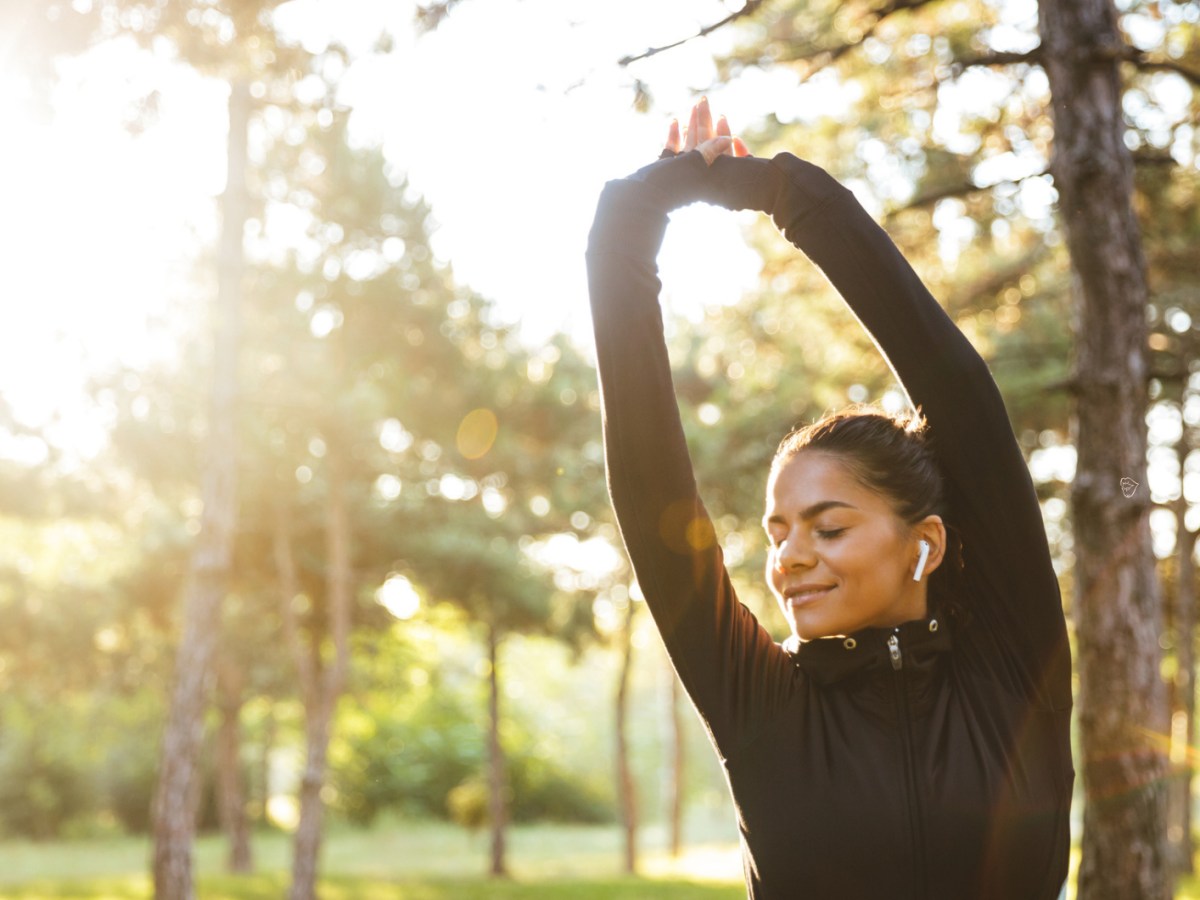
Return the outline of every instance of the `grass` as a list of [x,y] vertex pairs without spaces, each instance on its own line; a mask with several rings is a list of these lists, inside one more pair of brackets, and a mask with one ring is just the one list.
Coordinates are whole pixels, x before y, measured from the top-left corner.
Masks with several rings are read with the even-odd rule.
[[[640,877],[620,877],[620,835],[615,827],[544,825],[519,826],[510,830],[509,857],[511,880],[486,879],[488,848],[485,835],[470,836],[446,823],[396,823],[369,830],[331,829],[322,852],[320,895],[323,900],[492,900],[538,900],[567,897],[583,900],[684,900],[732,900],[746,896],[733,823],[696,823],[688,829],[694,841],[679,861],[666,856],[661,828],[644,828],[641,837]],[[0,900],[38,900],[56,898],[88,900],[138,900],[154,896],[148,872],[150,845],[146,839],[121,837],[56,843],[0,842]],[[193,850],[198,896],[202,900],[243,900],[284,897],[290,880],[290,838],[279,833],[264,833],[253,839],[257,874],[238,876],[223,874],[225,843],[219,836],[201,836]]]
[[[701,819],[689,823],[687,833],[692,842],[681,859],[673,860],[664,852],[665,840],[661,828],[647,827],[641,833],[640,877],[620,877],[620,834],[614,826],[521,825],[510,830],[509,861],[513,877],[506,881],[485,878],[488,850],[486,835],[468,836],[458,828],[442,823],[390,822],[370,830],[331,828],[322,851],[321,900],[546,900],[568,897],[574,900],[737,900],[745,895],[736,835],[731,822]],[[0,842],[0,900],[148,900],[154,895],[147,871],[151,845],[144,839],[126,837],[52,843]],[[273,900],[285,896],[290,879],[290,837],[277,833],[263,833],[254,838],[256,874],[236,877],[223,873],[225,843],[219,836],[204,836],[195,843],[194,858],[199,900]],[[1180,880],[1175,900],[1200,900],[1199,876]],[[1078,865],[1078,848],[1072,856],[1072,874]]]
[[[528,882],[484,880],[398,881],[348,877],[331,877],[320,880],[319,895],[323,900],[544,900],[567,897],[577,900],[734,900],[745,897],[744,886],[676,880],[626,878],[557,880]],[[140,875],[113,879],[98,879],[80,882],[41,881],[4,889],[0,895],[8,900],[67,900],[150,900],[153,894],[149,877]],[[288,879],[281,873],[247,876],[207,876],[197,880],[197,896],[206,900],[275,900],[286,895]]]

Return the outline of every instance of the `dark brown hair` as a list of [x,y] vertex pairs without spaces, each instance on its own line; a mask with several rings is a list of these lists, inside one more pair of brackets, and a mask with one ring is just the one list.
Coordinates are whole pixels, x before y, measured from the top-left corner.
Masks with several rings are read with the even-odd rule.
[[772,473],[804,450],[823,452],[838,460],[861,486],[886,498],[901,521],[912,526],[931,514],[940,516],[947,528],[947,549],[942,563],[929,579],[929,614],[961,617],[963,610],[958,578],[963,565],[961,539],[951,521],[945,478],[937,462],[935,436],[920,410],[891,414],[874,404],[856,404],[793,431],[782,440],[772,462]]

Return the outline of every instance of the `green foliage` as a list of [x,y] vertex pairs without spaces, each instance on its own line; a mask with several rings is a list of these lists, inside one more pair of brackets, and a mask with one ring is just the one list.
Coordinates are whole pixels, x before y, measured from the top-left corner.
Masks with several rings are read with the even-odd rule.
[[454,787],[446,796],[446,807],[452,822],[474,833],[488,823],[489,819],[488,811],[489,791],[487,784],[480,778],[471,778]]
[[[344,704],[339,713],[330,763],[336,810],[356,825],[371,825],[385,812],[420,818],[450,818],[465,825],[486,815],[486,742],[481,687],[476,676],[474,648],[466,636],[425,631],[422,637],[408,637],[398,627],[389,636],[361,644],[356,655],[356,690],[361,702]],[[521,707],[511,708],[503,724],[511,817],[516,821],[600,822],[612,820],[611,801],[587,775],[580,759],[562,759],[553,745],[538,739],[539,720]]]
[[519,753],[510,753],[506,762],[511,795],[510,814],[515,822],[556,822],[597,823],[611,821],[615,813],[610,798],[601,795],[596,788],[566,771],[560,761]]
[[57,838],[71,822],[92,811],[94,802],[91,790],[87,747],[69,718],[16,709],[15,704],[5,703],[3,708],[5,727],[0,737],[0,830],[9,835],[25,835],[41,840]]
[[98,795],[103,798],[106,807],[127,833],[144,834],[150,830],[152,800],[157,781],[159,747],[157,738],[162,724],[162,698],[147,692],[142,692],[127,699],[109,703],[103,713],[105,720],[105,739],[97,750],[102,754],[94,770]]
[[453,789],[482,767],[484,742],[477,715],[466,707],[461,697],[446,689],[436,694],[427,692],[417,703],[403,702],[390,711],[374,708],[369,716],[353,715],[357,722],[349,722],[342,715],[344,750],[340,750],[332,772],[332,782],[337,791],[339,809],[351,822],[367,826],[384,810],[425,817],[445,817],[447,798]]
[[162,698],[153,693],[64,692],[50,702],[30,691],[10,691],[0,703],[0,831],[10,835],[26,835],[40,840],[124,829],[131,833],[144,833],[148,828],[151,799],[155,781]]

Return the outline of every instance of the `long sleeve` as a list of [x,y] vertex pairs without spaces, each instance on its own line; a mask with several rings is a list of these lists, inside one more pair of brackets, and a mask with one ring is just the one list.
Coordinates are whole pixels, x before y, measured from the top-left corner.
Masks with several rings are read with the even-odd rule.
[[662,161],[629,178],[610,182],[602,193],[588,245],[587,262],[601,392],[609,490],[623,538],[640,585],[676,669],[723,758],[732,756],[768,710],[781,703],[793,680],[793,666],[786,655],[735,596],[711,522],[699,497],[676,401],[663,332],[656,260],[671,209],[697,198],[707,173],[702,159],[696,154]]
[[819,266],[872,337],[914,405],[919,406],[931,425],[937,457],[948,482],[951,511],[964,543],[964,579],[970,618],[962,633],[966,664],[987,667],[989,675],[1047,708],[1063,709],[1070,705],[1070,660],[1061,598],[1032,481],[1015,438],[1000,393],[983,359],[940,307],[890,239],[845,187],[819,168],[787,153],[770,160],[720,158],[713,167],[712,178],[728,186],[722,202],[729,206],[757,208],[769,212],[786,237]]

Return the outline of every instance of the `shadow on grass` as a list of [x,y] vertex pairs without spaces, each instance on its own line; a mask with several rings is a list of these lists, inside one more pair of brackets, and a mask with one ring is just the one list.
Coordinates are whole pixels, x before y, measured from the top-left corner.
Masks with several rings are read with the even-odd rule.
[[[625,878],[521,882],[498,880],[444,880],[396,881],[348,877],[321,878],[319,889],[321,900],[544,900],[569,897],[573,900],[736,900],[745,896],[742,885],[723,885],[677,880]],[[59,882],[44,880],[0,888],[0,900],[151,900],[153,892],[149,876],[136,876]],[[289,878],[284,872],[243,876],[204,876],[197,881],[198,900],[275,900],[286,895]]]

